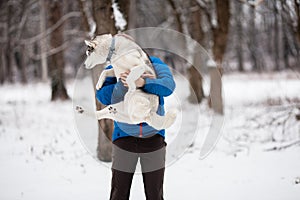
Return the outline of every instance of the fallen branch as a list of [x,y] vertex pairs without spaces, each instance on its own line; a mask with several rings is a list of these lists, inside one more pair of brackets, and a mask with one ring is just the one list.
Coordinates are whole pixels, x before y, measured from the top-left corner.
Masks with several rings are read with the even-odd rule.
[[266,149],[263,151],[278,151],[286,149],[295,145],[300,144],[300,140],[296,140],[298,141],[292,142],[292,143],[280,146],[276,146],[271,148]]

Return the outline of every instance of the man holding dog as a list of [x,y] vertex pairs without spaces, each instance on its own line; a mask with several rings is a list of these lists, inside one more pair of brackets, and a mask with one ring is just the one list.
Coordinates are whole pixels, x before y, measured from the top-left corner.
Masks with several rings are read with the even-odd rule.
[[[163,200],[163,186],[165,166],[165,149],[166,145],[165,140],[165,130],[157,130],[145,123],[135,124],[128,124],[114,121],[114,129],[112,137],[113,145],[113,153],[112,176],[110,200],[129,200],[131,184],[138,159],[140,159],[140,163],[142,168],[144,186],[146,198],[148,200]],[[159,104],[157,114],[161,115],[165,115],[164,104],[164,97],[171,95],[175,88],[175,83],[171,72],[167,65],[158,58],[154,57],[150,57],[157,78],[150,74],[145,74],[135,81],[136,87],[147,93],[153,94],[159,96]],[[106,105],[117,103],[124,100],[124,96],[128,90],[126,79],[130,72],[126,72],[121,74],[119,82],[115,77],[107,77],[102,87],[97,91],[96,96],[99,101],[103,104]],[[114,67],[112,66],[108,66],[107,69]]]

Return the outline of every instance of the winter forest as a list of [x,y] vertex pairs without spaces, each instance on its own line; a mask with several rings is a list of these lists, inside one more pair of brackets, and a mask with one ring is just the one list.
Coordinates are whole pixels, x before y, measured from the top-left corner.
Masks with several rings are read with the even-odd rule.
[[[175,200],[189,199],[193,200],[204,199],[215,200],[226,199],[298,200],[300,196],[300,0],[294,0],[72,0],[0,0],[0,150],[0,200],[19,199],[29,200],[42,199],[76,200],[87,199],[109,199],[111,175],[113,121],[108,119],[98,120],[80,115],[74,110],[78,104],[99,111],[105,107],[95,99],[95,86],[104,65],[88,70],[84,68],[87,47],[83,40],[90,40],[98,35],[124,33],[131,35],[135,40],[149,55],[158,57],[171,68],[176,85],[174,93],[164,99],[167,110],[175,107],[179,112],[174,124],[166,130],[167,153],[164,186],[164,199]],[[138,171],[133,178],[130,199],[135,200],[145,199],[142,176]]]

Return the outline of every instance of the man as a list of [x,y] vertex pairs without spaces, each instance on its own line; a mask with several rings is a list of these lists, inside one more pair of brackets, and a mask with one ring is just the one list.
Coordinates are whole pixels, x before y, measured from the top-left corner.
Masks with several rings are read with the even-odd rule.
[[[114,130],[112,135],[113,147],[113,153],[112,176],[110,200],[129,200],[130,189],[138,158],[140,159],[143,175],[143,179],[146,198],[148,200],[163,200],[163,188],[165,156],[165,148],[166,144],[164,140],[165,136],[165,130],[157,130],[145,123],[137,124],[128,124],[114,121]],[[149,74],[145,74],[136,81],[136,86],[144,91],[144,92],[157,95],[159,98],[159,104],[157,114],[164,115],[164,97],[171,95],[175,88],[175,83],[171,72],[167,65],[158,58],[154,57],[149,57],[152,63],[156,74],[156,78]],[[101,89],[97,90],[96,97],[102,104],[107,105],[117,103],[123,100],[128,88],[126,81],[129,72],[121,74],[120,80],[118,83],[115,77],[107,77]],[[110,65],[107,69],[112,68]]]

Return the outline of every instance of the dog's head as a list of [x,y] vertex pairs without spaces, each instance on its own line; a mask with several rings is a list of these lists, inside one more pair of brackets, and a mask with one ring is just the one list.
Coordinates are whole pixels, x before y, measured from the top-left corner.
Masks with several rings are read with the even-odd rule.
[[100,64],[104,64],[106,61],[107,56],[109,51],[111,39],[112,39],[112,35],[110,34],[106,34],[98,36],[97,35],[94,39],[87,41],[89,40],[85,40],[85,44],[87,45],[87,49],[86,52],[87,58],[84,64],[87,69],[91,69],[97,65]]

